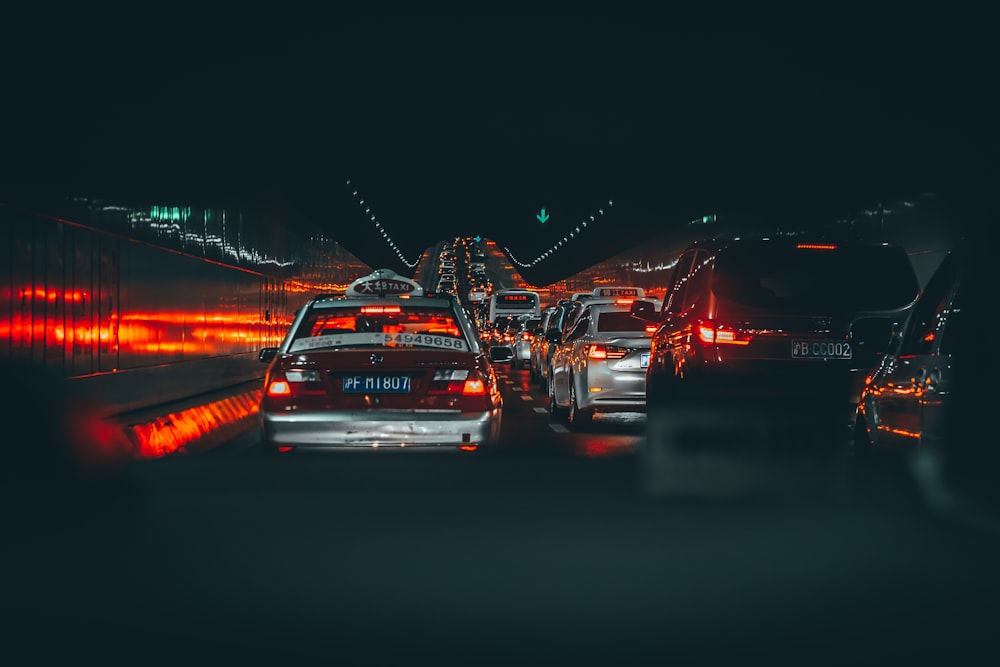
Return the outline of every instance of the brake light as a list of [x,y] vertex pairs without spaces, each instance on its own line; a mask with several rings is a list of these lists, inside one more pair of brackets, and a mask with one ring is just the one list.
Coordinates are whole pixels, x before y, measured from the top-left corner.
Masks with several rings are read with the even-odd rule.
[[586,349],[587,351],[587,356],[592,359],[607,359],[607,352],[604,346],[597,344],[592,345],[588,345]]
[[402,308],[398,305],[371,305],[367,306],[362,306],[361,311],[364,314],[375,314],[400,313]]
[[750,335],[736,330],[725,324],[716,322],[712,320],[700,320],[696,322],[697,339],[702,343],[709,345],[715,344],[724,345],[738,345],[743,346],[748,345],[751,339]]
[[529,341],[532,339],[532,335],[528,332],[524,332],[521,336],[521,339],[525,341]]
[[282,380],[274,380],[269,385],[267,389],[267,395],[272,397],[291,396],[291,388],[289,382]]
[[617,299],[615,303],[618,305],[629,305],[633,304],[634,300],[632,299]]
[[658,328],[656,325],[647,325],[645,328],[645,332],[651,334],[655,334]]
[[462,390],[462,394],[467,396],[474,395],[485,395],[487,392],[485,383],[481,377],[470,377],[465,382]]
[[467,369],[440,369],[435,372],[428,394],[460,394],[466,396],[478,396],[488,394],[486,384],[482,375],[477,371],[471,371]]
[[588,357],[592,359],[619,359],[624,357],[628,354],[628,349],[612,345],[596,344],[587,345],[586,352]]
[[824,244],[804,243],[800,243],[796,245],[797,249],[829,250],[836,250],[837,246],[833,244]]

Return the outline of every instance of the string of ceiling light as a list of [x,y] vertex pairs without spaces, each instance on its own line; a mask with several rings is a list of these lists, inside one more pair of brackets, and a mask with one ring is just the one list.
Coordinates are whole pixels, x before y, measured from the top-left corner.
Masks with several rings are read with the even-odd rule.
[[[570,240],[582,235],[583,230],[588,228],[588,220],[583,220],[580,224],[576,226],[574,231],[570,231],[563,239],[557,242],[549,249],[543,252],[534,259],[526,263],[520,261],[513,255],[508,247],[503,248],[506,253],[514,263],[521,267],[531,267],[550,257],[560,248],[565,244],[568,245]],[[598,221],[604,214],[604,207],[598,209],[597,215],[589,215],[589,222],[592,224]],[[608,208],[613,207],[613,200],[609,200],[607,204]]]
[[[386,241],[389,246],[406,266],[412,269],[417,266],[418,261],[409,262],[404,255],[401,250],[392,239],[383,225],[378,220],[375,214],[371,212],[371,205],[365,206],[365,200],[361,198],[358,190],[354,189],[352,193],[353,197],[358,201],[359,207],[363,209],[364,213],[370,216],[370,220],[374,225],[376,229]],[[348,178],[345,183],[350,186],[352,181]]]

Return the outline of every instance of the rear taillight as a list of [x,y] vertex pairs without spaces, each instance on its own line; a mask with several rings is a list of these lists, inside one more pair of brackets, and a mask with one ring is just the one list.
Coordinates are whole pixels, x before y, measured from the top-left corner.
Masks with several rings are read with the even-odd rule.
[[695,323],[696,332],[698,341],[707,345],[738,345],[743,346],[749,344],[751,339],[750,335],[737,330],[726,324],[707,319],[699,320]]
[[291,388],[289,382],[282,380],[272,380],[268,386],[266,394],[271,397],[283,397],[291,395]]
[[629,351],[628,349],[612,345],[598,344],[591,344],[586,347],[586,353],[589,358],[594,359],[620,359],[626,356]]
[[304,383],[317,383],[321,381],[319,371],[315,370],[289,370],[284,372],[284,379],[275,378],[271,380],[267,388],[266,394],[271,397],[287,397],[292,395],[292,387]]
[[470,371],[466,369],[437,369],[428,392],[430,394],[458,394],[468,396],[487,395],[486,383],[481,373],[477,370]]
[[655,334],[658,328],[656,325],[648,325],[646,326],[645,327],[645,332],[649,334]]
[[532,339],[532,335],[530,333],[526,332],[521,334],[521,340],[525,341],[529,341]]
[[486,383],[478,373],[474,373],[475,377],[470,377],[466,379],[462,390],[462,395],[471,396],[485,395],[487,392],[486,387]]

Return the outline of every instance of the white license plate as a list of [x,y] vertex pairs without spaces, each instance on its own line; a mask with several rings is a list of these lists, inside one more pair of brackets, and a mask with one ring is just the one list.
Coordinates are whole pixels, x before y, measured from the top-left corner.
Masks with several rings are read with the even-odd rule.
[[409,393],[411,377],[407,376],[387,376],[357,375],[343,377],[343,392],[348,393]]
[[640,368],[644,368],[648,367],[649,363],[650,354],[649,352],[645,352],[640,354]]
[[792,358],[852,359],[852,353],[851,344],[847,341],[841,340],[814,340],[810,341],[792,341]]

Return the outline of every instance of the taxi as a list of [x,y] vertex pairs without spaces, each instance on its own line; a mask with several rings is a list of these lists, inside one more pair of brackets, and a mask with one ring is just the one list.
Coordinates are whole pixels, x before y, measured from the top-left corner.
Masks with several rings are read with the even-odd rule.
[[267,452],[287,452],[296,449],[355,449],[419,447],[454,448],[471,451],[498,443],[503,403],[493,363],[480,344],[473,324],[455,295],[426,292],[420,284],[383,268],[353,281],[343,293],[317,295],[298,311],[280,347],[261,349],[259,359],[268,364],[259,414],[262,443]]

